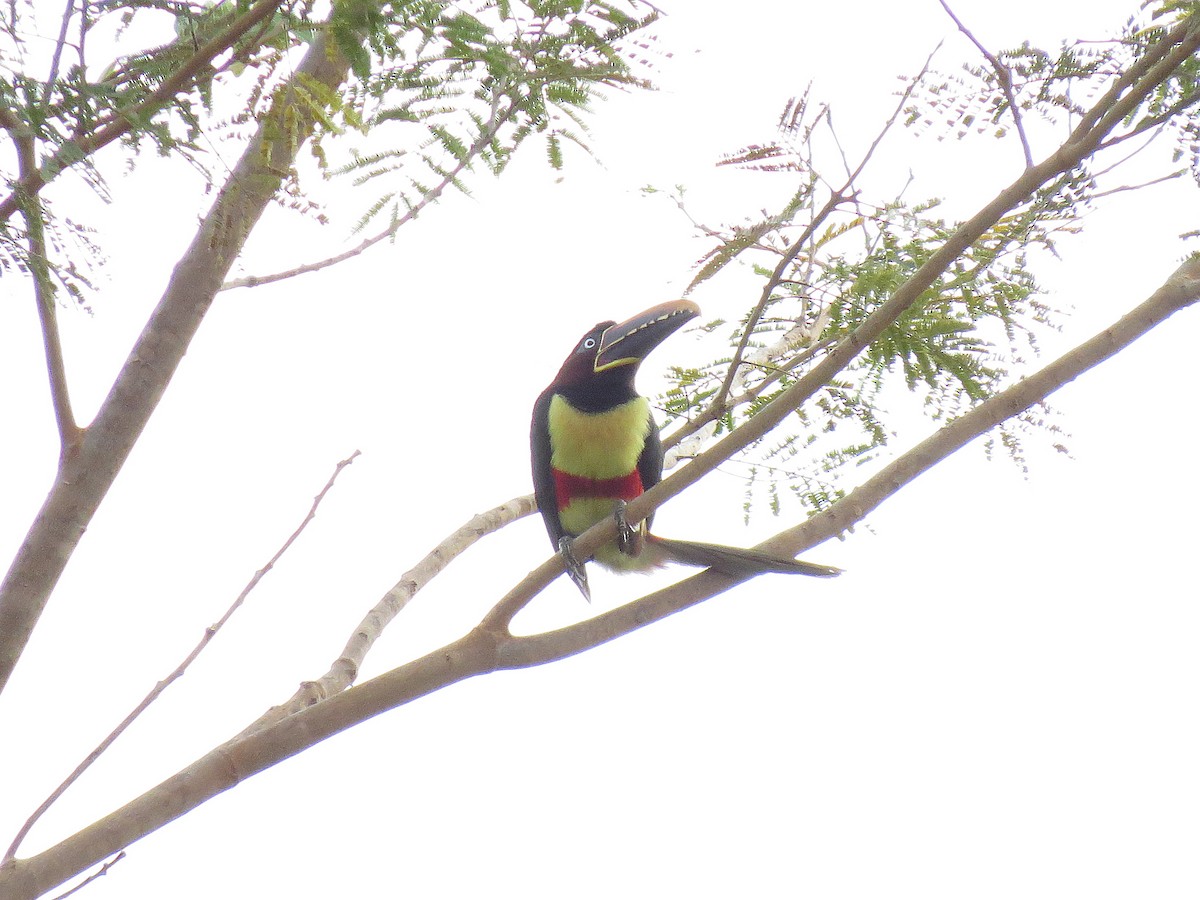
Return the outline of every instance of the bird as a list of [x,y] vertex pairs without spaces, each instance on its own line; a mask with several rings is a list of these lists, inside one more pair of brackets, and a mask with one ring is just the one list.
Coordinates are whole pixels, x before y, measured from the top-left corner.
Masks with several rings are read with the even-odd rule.
[[531,458],[536,500],[551,542],[563,559],[565,570],[590,603],[590,592],[584,560],[577,559],[571,541],[596,523],[612,516],[617,520],[617,538],[595,551],[594,561],[615,572],[648,571],[669,562],[715,569],[734,577],[751,577],[768,572],[830,577],[842,574],[840,569],[742,548],[665,538],[650,532],[653,515],[633,527],[625,521],[624,505],[661,481],[664,455],[658,428],[648,399],[638,393],[634,381],[641,362],[664,340],[701,313],[698,305],[688,299],[660,303],[620,323],[611,320],[597,323],[574,346],[551,383],[536,399],[531,420]]

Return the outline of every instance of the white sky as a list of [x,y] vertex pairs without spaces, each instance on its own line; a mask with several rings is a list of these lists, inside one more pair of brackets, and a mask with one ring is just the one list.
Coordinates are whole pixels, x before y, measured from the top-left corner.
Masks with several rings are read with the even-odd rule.
[[[1195,897],[1198,885],[1200,613],[1190,563],[1199,495],[1191,357],[1200,313],[1190,310],[1055,397],[1073,459],[1031,443],[1031,477],[972,446],[892,499],[852,535],[805,555],[849,570],[835,583],[765,578],[601,649],[548,667],[472,680],[383,716],[267,772],[144,840],[85,896],[109,898],[492,896],[511,897]],[[699,212],[734,221],[786,190],[711,167],[718,154],[770,136],[782,102],[812,82],[852,147],[863,148],[894,103],[895,75],[913,72],[943,36],[942,70],[971,55],[936,2],[835,4],[708,1],[668,5],[660,92],[601,103],[592,122],[599,166],[575,153],[561,182],[534,157],[426,213],[390,247],[324,274],[220,296],[156,415],[81,545],[0,705],[0,831],[5,837],[185,652],[296,525],[337,460],[361,449],[303,538],[200,660],[45,819],[24,849],[30,853],[85,825],[188,763],[325,670],[364,611],[437,541],[478,512],[528,490],[528,409],[576,337],[592,324],[677,296],[703,249],[668,200],[640,197],[639,186],[686,184]],[[87,420],[129,350],[207,200],[189,172],[149,159],[94,219],[113,260],[91,315],[62,314],[79,418]],[[1194,187],[1177,183],[1106,204],[1042,274],[1053,304],[1076,310],[1051,350],[1075,344],[1151,293],[1177,264],[1200,207]],[[11,557],[50,483],[56,451],[32,303],[21,291],[0,306],[0,420],[13,427],[2,452],[0,555]],[[367,659],[367,678],[459,635],[550,550],[540,521],[527,519],[477,547],[419,597]],[[910,167],[963,214],[1017,174],[1018,149],[936,144],[897,133],[877,185],[900,185]],[[1101,37],[1134,10],[1134,2],[1009,2],[999,17],[978,0],[954,4],[990,48],[1069,35]],[[789,523],[761,515],[742,527],[740,479],[718,474],[659,512],[661,533],[749,545]],[[254,237],[247,274],[341,250],[345,222],[318,231],[276,211]],[[592,613],[563,579],[537,599],[523,623],[545,628]],[[642,594],[654,580],[592,573],[596,610]],[[701,297],[707,315],[735,316],[753,300],[734,281]],[[663,367],[696,349],[681,334],[650,359],[641,386],[651,392]],[[62,214],[78,198],[65,188],[53,196]]]

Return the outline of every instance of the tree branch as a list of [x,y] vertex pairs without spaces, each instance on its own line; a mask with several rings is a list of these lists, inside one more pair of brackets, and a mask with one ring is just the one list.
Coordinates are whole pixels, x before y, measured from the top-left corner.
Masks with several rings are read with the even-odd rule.
[[[161,397],[252,227],[277,191],[283,177],[315,126],[308,104],[295,102],[291,88],[280,91],[176,268],[164,294],[75,453],[63,460],[48,496],[0,586],[0,692],[12,672],[63,569]],[[335,89],[348,76],[348,63],[323,31],[318,33],[288,85],[313,82]],[[274,8],[274,0],[253,7],[258,11]],[[269,140],[271,134],[288,134],[291,140]]]
[[243,287],[255,287],[318,271],[356,257],[381,241],[394,237],[401,227],[417,217],[423,210],[438,199],[447,187],[451,185],[476,156],[492,143],[500,129],[518,112],[518,105],[512,101],[502,114],[494,101],[487,126],[453,169],[446,173],[437,185],[422,194],[420,200],[409,208],[406,213],[381,232],[363,241],[352,249],[317,262],[305,264],[286,271],[266,275],[241,277],[228,281],[220,287],[222,291]]
[[1104,138],[1123,119],[1132,114],[1153,88],[1162,82],[1189,57],[1195,53],[1200,42],[1200,14],[1193,13],[1183,20],[1123,73],[1084,115],[1072,133],[1066,145],[1085,144],[1098,148]]
[[325,674],[315,681],[305,681],[288,701],[271,709],[241,733],[245,735],[273,724],[300,710],[344,691],[354,683],[366,655],[387,626],[408,604],[416,594],[463,552],[482,538],[535,511],[537,506],[532,495],[525,495],[511,500],[473,518],[440,543],[412,568],[403,574],[400,579],[367,614],[351,635],[340,655]]
[[1011,70],[987,49],[964,24],[953,11],[946,0],[939,0],[940,4],[958,28],[982,54],[994,70],[1012,114],[1023,150],[1026,168],[1034,165],[1031,147],[1025,131],[1022,116],[1013,91]]
[[[64,458],[76,448],[81,437],[71,406],[52,283],[45,236],[45,224],[42,206],[37,196],[26,194],[19,186],[15,194],[26,225],[29,265],[42,335],[52,402],[60,439],[60,458]],[[15,146],[18,163],[18,186],[37,172],[36,147],[32,130],[9,109],[0,109],[0,126],[9,132]]]
[[1171,119],[1190,108],[1200,103],[1200,89],[1183,97],[1158,115],[1146,118],[1133,127],[1130,131],[1110,138],[1103,142],[1100,149],[1106,149],[1138,136],[1165,124]]
[[52,900],[62,900],[76,893],[99,878],[107,874],[109,870],[117,863],[123,860],[126,856],[125,851],[120,851],[114,858],[105,862],[100,869],[87,877],[77,885],[63,893],[57,896]]
[[[525,604],[509,601],[519,594],[535,594],[563,570],[557,556],[535,569],[466,636],[442,648],[262,728],[249,731],[225,743],[118,810],[36,856],[0,865],[0,891],[7,900],[31,900],[222,792],[334,734],[449,685],[490,671],[539,665],[583,652],[717,595],[740,581],[710,569],[618,608],[558,630],[530,636],[513,636],[507,631],[513,615]],[[848,528],[926,470],[999,423],[1023,411],[1130,344],[1177,311],[1200,300],[1200,259],[1200,255],[1185,262],[1150,298],[1111,326],[1033,375],[983,403],[909,451],[828,510],[758,546],[774,552],[798,553]],[[580,541],[603,530],[615,533],[611,520],[581,536]]]
[[55,43],[51,62],[45,83],[45,99],[48,101],[58,75],[62,55],[65,45],[71,17],[74,10],[75,0],[66,0],[66,6],[61,17],[59,34]]
[[[1200,48],[1200,15],[1194,15],[1174,29],[1098,100],[1059,148],[1041,163],[1026,168],[1018,178],[950,237],[905,284],[813,368],[748,422],[627,507],[629,522],[635,523],[658,502],[658,491],[678,492],[667,486],[683,478],[678,490],[690,485],[736,453],[762,437],[836,375],[927,291],[948,266],[1009,212],[1024,203],[1037,189],[1070,170],[1099,149],[1106,135],[1143,102],[1149,93]],[[700,418],[701,423],[718,419],[723,408],[714,401]]]
[[867,150],[856,168],[849,173],[844,184],[832,192],[827,202],[784,253],[764,286],[759,300],[749,317],[723,382],[702,418],[714,421],[721,415],[754,331],[764,312],[776,287],[783,279],[788,268],[815,232],[817,227],[844,202],[855,199],[854,184],[865,169],[883,140],[895,124],[916,87],[928,70],[933,58],[931,53],[916,77],[912,79],[902,94],[893,112]]
[[[196,51],[193,56],[145,98],[129,107],[116,111],[89,134],[61,148],[36,170],[18,180],[12,193],[0,202],[0,225],[20,209],[20,196],[34,197],[61,172],[132,130],[136,122],[143,120],[167,104],[176,94],[190,86],[198,75],[205,71],[213,59],[230,48],[259,23],[272,15],[282,4],[283,0],[261,0],[239,16],[222,32]],[[0,665],[0,689],[3,684],[3,673]]]
[[1200,301],[1200,254],[1187,259],[1148,299],[1107,328],[1033,374],[982,403],[938,431],[880,471],[827,510],[763,543],[760,548],[774,552],[798,553],[845,530],[920,475],[990,429],[1047,398],[1068,383],[1113,356],[1177,312]]
[[344,468],[351,464],[360,454],[356,449],[351,456],[339,462],[324,487],[314,498],[307,515],[266,564],[257,571],[219,620],[207,628],[197,645],[171,673],[156,684],[146,696],[125,718],[72,772],[39,806],[20,828],[0,862],[14,858],[17,850],[36,822],[70,787],[171,684],[183,675],[194,661],[241,606],[249,594],[282,557],[314,518],[320,504]]

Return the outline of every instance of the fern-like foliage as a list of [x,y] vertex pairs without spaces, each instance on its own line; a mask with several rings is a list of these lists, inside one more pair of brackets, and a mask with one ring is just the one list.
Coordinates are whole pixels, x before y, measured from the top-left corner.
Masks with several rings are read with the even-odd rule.
[[[839,482],[851,468],[880,458],[898,431],[898,415],[914,405],[933,420],[952,420],[1011,384],[1037,352],[1039,334],[1055,326],[1060,314],[1047,302],[1036,269],[1054,256],[1057,242],[1078,230],[1081,218],[1106,197],[1133,145],[1160,133],[1174,137],[1177,149],[1160,181],[1180,173],[1168,166],[1186,156],[1193,175],[1200,171],[1200,58],[1192,56],[1160,80],[1141,104],[1111,131],[1088,162],[1041,188],[961,252],[930,288],[795,415],[735,461],[747,479],[746,510],[761,502],[776,513],[787,495],[818,512],[840,496]],[[859,178],[871,155],[855,170],[832,129],[832,115],[806,94],[785,105],[773,139],[742,146],[717,163],[782,181],[779,208],[737,223],[693,224],[714,243],[698,261],[689,291],[721,276],[734,263],[748,263],[760,286],[738,323],[710,322],[707,330],[724,332],[732,349],[704,366],[672,370],[672,386],[659,402],[669,422],[667,445],[690,441],[701,425],[715,435],[749,420],[892,298],[896,291],[946,245],[962,223],[940,215],[940,200],[872,199]],[[1087,117],[1089,107],[1153,52],[1167,29],[1200,12],[1194,3],[1161,3],[1107,41],[1076,42],[1050,52],[1027,44],[996,54],[1007,75],[988,62],[949,76],[927,71],[907,82],[896,120],[923,138],[960,140],[979,133],[1003,140],[1057,146]],[[1052,414],[1043,408],[1005,423],[988,445],[1025,466],[1022,439],[1032,433],[1058,435]]]
[[[0,7],[0,127],[12,140],[32,147],[32,166],[0,170],[11,196],[19,199],[33,178],[36,190],[69,170],[106,199],[110,190],[94,154],[109,132],[120,137],[128,170],[145,149],[188,160],[208,178],[213,149],[224,141],[242,142],[265,121],[264,113],[285,88],[290,91],[285,116],[271,121],[264,148],[298,142],[304,118],[318,122],[308,145],[319,169],[371,188],[359,226],[381,219],[396,225],[406,212],[433,202],[447,186],[466,190],[465,177],[476,164],[499,174],[526,139],[541,136],[550,165],[561,168],[567,143],[583,144],[587,109],[597,90],[646,86],[634,70],[652,56],[653,40],[639,35],[656,15],[636,0],[609,2],[568,0],[339,0],[319,8],[312,0],[122,0],[108,4],[69,4],[65,14],[35,0],[15,0]],[[51,269],[80,301],[88,283],[87,271],[103,258],[92,246],[70,266],[55,254],[83,232],[51,215],[49,205],[21,201],[22,208],[40,218]],[[340,92],[290,77],[299,54],[324,31],[352,68],[353,76]],[[4,271],[27,271],[30,237],[19,215],[0,220],[0,264]],[[299,183],[299,173],[288,172],[278,200],[302,212],[321,215]],[[160,42],[133,50],[106,37],[130,34],[158,33]],[[48,58],[30,56],[30,46],[53,48]],[[101,51],[122,45],[122,55],[97,58]]]
[[638,17],[611,3],[543,2],[520,3],[491,0],[452,4],[423,1],[391,6],[391,18],[381,40],[371,45],[375,58],[356,61],[360,78],[345,99],[359,112],[367,140],[330,173],[352,177],[356,184],[386,184],[387,203],[372,202],[357,224],[361,229],[379,217],[393,217],[418,205],[430,191],[448,185],[465,189],[458,177],[477,161],[497,175],[506,167],[520,145],[533,136],[541,136],[548,164],[557,169],[564,165],[564,145],[573,143],[586,149],[584,117],[597,90],[648,85],[633,69],[628,55],[648,49],[650,43],[632,38],[656,18],[653,12]]

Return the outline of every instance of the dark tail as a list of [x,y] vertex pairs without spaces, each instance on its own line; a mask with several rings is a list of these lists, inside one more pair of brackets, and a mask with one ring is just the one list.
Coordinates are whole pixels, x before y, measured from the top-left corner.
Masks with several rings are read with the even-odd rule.
[[662,550],[672,560],[692,566],[712,568],[734,577],[751,576],[768,573],[797,574],[819,577],[832,577],[842,574],[840,569],[747,549],[704,543],[663,538],[656,535],[648,535],[647,540]]

